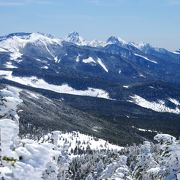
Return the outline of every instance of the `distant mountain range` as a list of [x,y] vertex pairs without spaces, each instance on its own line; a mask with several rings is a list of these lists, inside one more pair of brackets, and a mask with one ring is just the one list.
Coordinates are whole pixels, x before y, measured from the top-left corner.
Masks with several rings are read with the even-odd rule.
[[[140,142],[145,139],[151,139],[158,132],[168,133],[178,137],[180,130],[180,51],[172,52],[163,48],[157,48],[153,47],[149,44],[143,43],[138,44],[131,42],[127,42],[118,37],[112,36],[105,42],[95,40],[91,41],[84,40],[77,32],[72,32],[64,39],[41,33],[15,33],[0,37],[0,85],[1,89],[15,87],[20,91],[20,98],[23,101],[18,105],[20,126],[21,135],[38,136],[46,133],[52,130],[71,131],[76,130],[115,142],[121,145],[134,142]],[[13,118],[13,114],[2,112],[0,116],[4,117]],[[7,107],[3,100],[4,96],[1,90],[0,94],[2,107]]]

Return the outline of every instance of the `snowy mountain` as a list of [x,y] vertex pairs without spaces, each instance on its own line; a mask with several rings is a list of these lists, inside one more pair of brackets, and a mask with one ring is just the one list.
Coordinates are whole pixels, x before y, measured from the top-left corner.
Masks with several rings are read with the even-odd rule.
[[11,180],[33,180],[78,180],[82,179],[89,180],[109,179],[122,180],[175,180],[180,178],[180,143],[178,139],[180,130],[180,53],[172,52],[162,48],[156,48],[146,43],[137,44],[125,41],[118,37],[112,36],[105,42],[95,40],[91,41],[84,40],[77,32],[69,34],[66,38],[57,38],[51,35],[40,33],[15,33],[0,37],[0,164],[0,179]]
[[112,36],[107,39],[107,44],[112,44],[123,45],[127,45],[127,42],[123,40],[119,37]]
[[[125,41],[118,37],[112,36],[105,43],[97,40],[89,41],[83,39],[76,31],[70,34],[65,38],[57,38],[51,35],[40,33],[15,33],[5,36],[0,37],[0,82],[3,87],[15,87],[19,89],[22,102],[19,106],[22,106],[23,112],[19,109],[20,133],[22,136],[30,133],[34,129],[41,127],[41,135],[46,134],[50,131],[59,130],[79,131],[103,138],[122,145],[135,142],[142,142],[145,138],[153,140],[154,132],[168,133],[177,137],[179,136],[180,100],[180,55],[162,48],[156,48],[146,43],[139,44]],[[132,132],[125,138],[118,138],[128,133]],[[36,112],[36,107],[43,115],[39,117],[38,112]],[[145,132],[139,131],[139,129],[144,129],[151,130]],[[54,119],[53,123],[48,114],[49,112]],[[108,129],[109,125],[113,128],[113,133]],[[48,110],[46,112],[41,109],[42,107]],[[58,115],[55,114],[54,109],[58,111]],[[43,103],[39,102],[40,98]],[[77,119],[81,119],[80,123]],[[27,125],[29,121],[31,125]],[[6,103],[2,100],[4,105]]]
[[69,34],[65,40],[65,41],[75,44],[83,46],[83,45],[87,45],[87,42],[78,34],[80,33],[74,32],[73,32]]

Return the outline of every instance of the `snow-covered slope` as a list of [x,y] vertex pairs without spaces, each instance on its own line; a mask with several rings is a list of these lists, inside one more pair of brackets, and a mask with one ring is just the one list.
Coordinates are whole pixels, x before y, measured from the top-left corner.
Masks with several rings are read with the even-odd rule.
[[39,33],[30,33],[32,34],[28,34],[20,36],[15,35],[13,36],[8,37],[0,42],[0,48],[3,50],[10,52],[11,58],[11,60],[17,60],[17,59],[22,57],[23,54],[22,53],[23,48],[29,43],[39,44],[43,46],[47,47],[48,44],[56,44],[60,45],[61,44],[61,40],[53,37],[49,37],[46,35]]
[[85,59],[84,58],[82,62],[87,64],[96,63],[94,59],[91,57],[89,57]]
[[145,108],[150,109],[157,112],[165,112],[169,113],[180,114],[179,101],[175,99],[170,98],[170,100],[176,107],[175,109],[167,107],[164,101],[163,100],[159,100],[156,102],[151,102],[137,95],[133,95],[135,96],[131,96],[131,99],[133,99],[128,101],[131,102],[132,102],[140,106]]
[[[100,41],[96,40],[88,41],[81,37],[78,32],[70,32],[67,37],[63,38],[56,38],[53,36],[48,34],[40,33],[13,33],[6,36],[4,36],[0,37],[0,52],[5,52],[9,51],[12,52],[12,55],[17,53],[18,54],[21,49],[28,43],[34,43],[51,44],[57,44],[62,45],[62,42],[68,42],[81,46],[100,47],[104,47],[108,45],[115,44],[126,48],[131,47],[135,47],[136,49],[143,50],[148,48],[149,49],[153,49],[159,51],[163,51],[166,49],[159,48],[155,48],[151,45],[148,43],[140,43],[128,42],[119,37],[113,36],[109,37],[106,41]],[[176,52],[170,52],[175,54],[179,54],[177,50]]]
[[[107,68],[100,58],[95,59],[91,57],[89,57],[87,58],[82,60],[83,63],[93,65],[94,66],[99,65],[102,69],[108,73],[108,69]],[[77,57],[76,61],[79,62],[79,57]]]
[[106,66],[104,64],[100,58],[99,57],[97,61],[101,67],[107,72],[108,72],[108,70]]
[[[119,69],[122,68],[121,73],[125,75],[126,71],[131,68],[135,71],[143,71],[138,74],[143,74],[147,67],[150,72],[153,64],[157,67],[157,73],[161,72],[158,70],[159,66],[163,66],[164,62],[162,59],[166,59],[166,61],[171,58],[178,63],[178,54],[175,54],[167,50],[155,48],[147,44],[138,44],[127,42],[118,37],[113,36],[109,37],[106,42],[100,41],[95,40],[89,41],[84,40],[77,32],[74,32],[69,34],[66,38],[56,38],[50,35],[45,34],[41,33],[16,33],[1,37],[0,44],[0,54],[6,55],[6,61],[12,65],[8,67],[7,62],[2,62],[6,68],[18,67],[22,67],[22,65],[29,64],[33,63],[36,68],[38,64],[42,67],[47,67],[41,69],[52,69],[48,66],[55,68],[57,73],[59,70],[59,66],[71,66],[71,68],[77,70],[78,72],[87,70],[91,72],[97,72],[101,70],[102,74],[104,71],[110,74],[109,76],[112,77],[111,74],[119,74]],[[96,62],[97,66],[93,63],[93,59]],[[129,62],[123,62],[126,58]],[[82,67],[82,63],[86,63]],[[148,77],[151,73],[147,73]],[[129,63],[136,63],[131,65]],[[147,76],[142,76],[145,78]],[[123,64],[127,63],[127,65]],[[88,66],[92,66],[91,68]]]
[[71,151],[75,151],[78,146],[79,151],[80,150],[85,150],[88,148],[90,148],[92,150],[120,150],[123,148],[116,145],[111,144],[104,140],[96,138],[91,136],[85,135],[79,132],[74,132],[76,131],[69,133],[63,133],[59,131],[55,131],[41,138],[39,142],[51,142],[53,138],[54,139],[53,141],[55,145],[56,145],[60,148],[62,148],[66,146],[68,152],[71,153]]
[[74,89],[67,84],[57,85],[50,84],[45,81],[42,79],[38,79],[38,78],[33,76],[31,77],[22,77],[14,76],[12,75],[12,71],[1,71],[0,69],[0,77],[2,76],[3,78],[16,82],[20,84],[29,86],[33,87],[38,88],[49,90],[59,93],[69,94],[83,96],[89,96],[94,97],[107,99],[111,99],[109,96],[108,92],[105,91],[101,89],[93,88],[90,87],[86,90],[78,90]]
[[157,64],[157,62],[146,57],[138,54],[133,54],[136,56],[144,59],[153,63]]

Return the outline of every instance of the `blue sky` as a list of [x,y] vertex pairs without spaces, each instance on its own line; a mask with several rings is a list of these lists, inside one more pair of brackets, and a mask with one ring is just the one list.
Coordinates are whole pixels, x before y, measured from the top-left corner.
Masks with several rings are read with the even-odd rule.
[[0,0],[0,10],[1,26],[0,31],[1,35],[7,34],[13,32],[41,32],[53,34],[53,35],[62,37],[66,36],[69,32],[76,31],[80,33],[84,38],[89,40],[93,39],[106,40],[111,35],[119,36],[127,41],[143,42],[148,42],[157,47],[164,47],[170,49],[175,50],[180,48],[180,0]]

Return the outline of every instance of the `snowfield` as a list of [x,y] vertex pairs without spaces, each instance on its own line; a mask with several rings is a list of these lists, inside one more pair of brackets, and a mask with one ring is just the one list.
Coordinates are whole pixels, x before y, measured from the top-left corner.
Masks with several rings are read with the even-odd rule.
[[108,72],[108,70],[105,65],[99,57],[97,61],[101,67],[107,72]]
[[177,106],[180,106],[180,102],[177,100],[172,98],[168,98],[170,99],[168,100]]
[[0,70],[0,77],[2,76],[3,78],[16,82],[20,84],[29,86],[37,88],[40,88],[53,91],[59,93],[69,94],[83,96],[88,96],[102,98],[107,99],[111,99],[108,92],[105,91],[101,89],[93,88],[90,87],[86,90],[78,90],[74,89],[67,84],[60,85],[56,85],[50,84],[45,81],[42,79],[38,79],[38,78],[34,76],[30,77],[20,77],[14,76],[12,75],[12,71],[4,71]]
[[6,68],[12,69],[16,68],[18,68],[11,63],[13,62],[8,62],[5,64]]
[[121,150],[122,148],[122,147],[108,143],[107,141],[89,136],[76,131],[69,133],[63,133],[59,131],[55,131],[51,133],[40,139],[40,142],[48,141],[55,137],[56,141],[53,143],[55,144],[59,147],[61,148],[65,146],[63,145],[66,144],[67,150],[70,153],[73,148],[73,151],[76,147],[78,141],[78,148],[83,149],[87,149],[88,147],[92,150],[105,150],[103,149],[110,150]]
[[[89,64],[94,65],[99,64],[103,70],[107,72],[108,74],[108,69],[107,68],[100,58],[99,58],[96,60],[91,57],[86,58],[88,59],[83,59],[82,62],[86,64]],[[79,55],[76,60],[76,62],[79,62]]]
[[5,49],[1,47],[0,50],[0,52],[7,52],[7,50],[5,50]]
[[164,101],[162,100],[156,101],[158,102],[153,102],[153,101],[151,102],[137,95],[136,95],[129,97],[132,99],[128,101],[136,104],[140,106],[145,108],[150,109],[157,112],[165,112],[169,113],[180,114],[180,108],[178,107],[179,103],[180,102],[176,100],[171,98],[169,100],[176,105],[176,108],[174,109],[170,108],[166,106]]
[[146,60],[155,64],[157,64],[157,62],[146,57],[135,53],[134,55],[141,58]]
[[85,59],[84,58],[82,62],[87,64],[96,63],[94,59],[92,57],[88,57],[90,58]]
[[147,132],[158,133],[158,131],[148,129],[138,128],[134,126],[132,126],[132,128],[142,132]]

